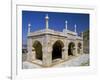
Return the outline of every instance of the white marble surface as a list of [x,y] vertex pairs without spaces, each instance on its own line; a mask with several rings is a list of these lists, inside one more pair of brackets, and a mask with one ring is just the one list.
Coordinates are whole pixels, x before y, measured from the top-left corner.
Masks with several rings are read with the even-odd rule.
[[[83,65],[87,66],[89,65],[85,63],[88,63],[89,59],[89,54],[84,54],[82,55],[81,55],[77,57],[72,57],[72,59],[68,60],[68,61],[57,64],[52,67],[68,67],[73,66],[71,67],[76,66],[82,66]],[[27,69],[38,68],[43,68],[40,66],[35,64],[25,61],[23,63],[23,69]]]
[[[88,54],[84,54],[80,56],[79,56],[67,61],[60,64],[53,66],[56,67],[60,67],[73,66],[82,66],[83,64],[88,63],[89,59],[89,55]],[[88,64],[86,64],[86,65],[87,65]]]

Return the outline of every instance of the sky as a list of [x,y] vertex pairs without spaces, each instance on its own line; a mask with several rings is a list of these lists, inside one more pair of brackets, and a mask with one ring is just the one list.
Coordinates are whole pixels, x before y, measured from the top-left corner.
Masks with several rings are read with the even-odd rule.
[[65,22],[67,19],[68,25],[68,30],[74,31],[74,26],[76,23],[77,27],[77,33],[80,34],[78,33],[83,32],[87,30],[88,28],[89,30],[89,14],[77,13],[69,13],[53,12],[47,12],[31,11],[22,11],[22,44],[26,44],[27,40],[28,24],[29,22],[31,25],[31,32],[32,32],[43,29],[47,28],[45,26],[45,17],[47,13],[49,17],[49,29],[52,29],[56,31],[63,31],[63,30],[65,27]]

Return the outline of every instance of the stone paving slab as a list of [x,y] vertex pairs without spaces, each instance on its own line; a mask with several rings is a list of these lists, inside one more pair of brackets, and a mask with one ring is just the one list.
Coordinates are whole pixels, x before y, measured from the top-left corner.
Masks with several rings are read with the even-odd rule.
[[[57,65],[53,66],[54,67],[60,67],[73,66],[84,66],[82,64],[88,63],[89,61],[89,55],[88,54],[84,54],[80,56],[79,56],[67,61]],[[87,64],[86,65],[87,67]]]
[[[89,64],[89,54],[84,54],[77,57],[74,57],[71,59],[67,61],[57,64],[51,67],[63,67],[76,66],[88,66]],[[38,68],[42,68],[42,67],[36,64],[30,63],[32,62],[24,61],[23,64],[23,69],[31,69]],[[87,65],[87,63],[88,63],[88,64]]]

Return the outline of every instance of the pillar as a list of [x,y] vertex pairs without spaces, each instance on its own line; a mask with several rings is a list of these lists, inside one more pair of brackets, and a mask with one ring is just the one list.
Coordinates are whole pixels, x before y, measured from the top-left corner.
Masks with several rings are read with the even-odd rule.
[[64,47],[62,51],[63,51],[62,54],[62,58],[63,60],[67,60],[68,58],[68,48]]
[[43,44],[44,44],[42,48],[43,54],[43,65],[48,67],[49,66],[52,64],[52,46],[48,45],[48,40],[49,42],[48,35],[46,35],[44,39]]
[[27,59],[28,61],[32,61],[32,40],[33,39],[29,38],[27,40],[27,51],[28,49]]
[[63,60],[67,60],[68,58],[68,44],[66,39],[65,38],[64,45],[62,52],[62,58]]
[[36,53],[35,48],[32,48],[32,61],[36,59]]
[[79,53],[83,54],[83,40],[81,43],[81,52]]
[[78,45],[77,41],[75,41],[75,45],[74,56],[78,56]]
[[81,34],[82,40],[81,45],[82,43],[81,48],[81,54],[83,54],[83,31]]
[[47,47],[43,47],[43,65],[46,66],[50,66],[52,63],[52,50],[48,50]]
[[27,59],[28,61],[32,61],[36,59],[36,57],[35,54],[36,56],[35,49],[31,46],[33,45],[32,40],[31,38],[28,38],[27,43],[27,51],[28,49]]

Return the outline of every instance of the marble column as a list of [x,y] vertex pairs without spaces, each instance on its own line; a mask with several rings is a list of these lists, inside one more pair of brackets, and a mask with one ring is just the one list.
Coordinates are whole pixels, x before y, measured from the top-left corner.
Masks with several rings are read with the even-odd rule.
[[80,53],[83,54],[83,41],[81,44],[81,49]]
[[42,48],[43,54],[43,65],[46,66],[50,66],[52,63],[52,46],[48,45],[48,40],[49,42],[48,36],[47,34],[44,41],[43,50]]
[[36,53],[35,48],[32,48],[32,61],[36,59]]
[[50,66],[52,63],[52,50],[48,49],[48,47],[43,47],[43,65],[46,66]]
[[67,60],[68,58],[68,48],[64,47],[63,50],[62,54],[62,58],[63,60]]
[[32,57],[33,59],[32,54],[32,39],[30,38],[28,38],[27,43],[27,51],[28,49],[27,59],[28,61],[32,61]]
[[62,58],[63,60],[67,60],[68,58],[68,44],[66,39],[64,42],[64,47],[62,49]]
[[74,52],[74,56],[78,56],[78,45],[77,47],[78,44],[76,40],[75,43],[75,47]]

